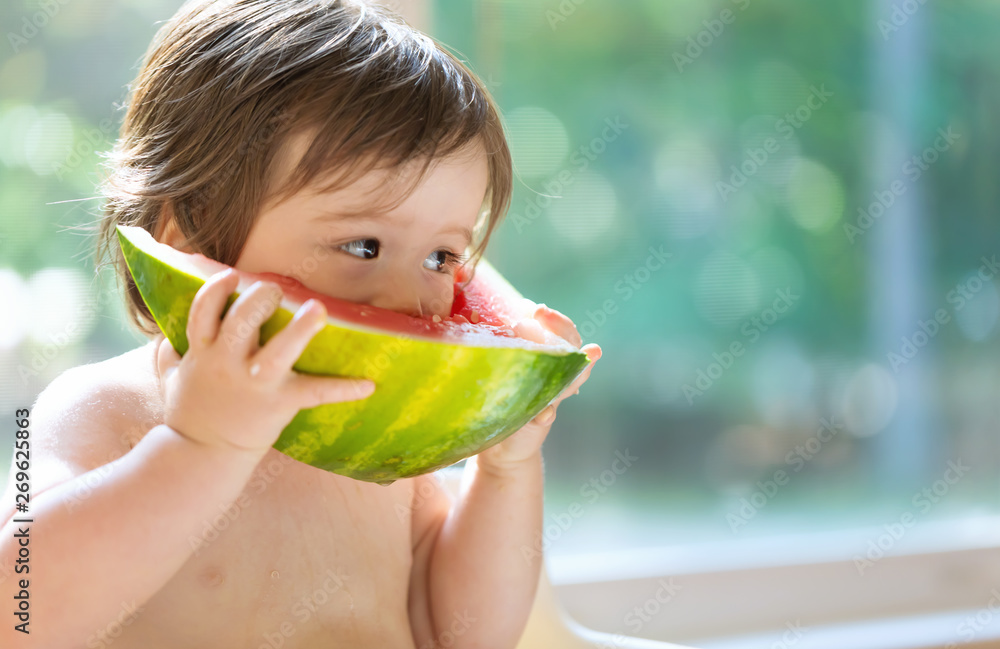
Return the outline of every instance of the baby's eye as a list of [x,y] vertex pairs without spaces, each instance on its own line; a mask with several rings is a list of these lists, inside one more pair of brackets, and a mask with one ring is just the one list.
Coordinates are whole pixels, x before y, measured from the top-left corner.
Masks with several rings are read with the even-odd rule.
[[437,250],[430,254],[424,261],[423,266],[429,269],[444,273],[449,271],[452,267],[460,265],[464,261],[462,257],[447,250]]
[[378,256],[380,244],[377,239],[359,239],[340,246],[341,249],[348,253],[364,259],[372,259]]

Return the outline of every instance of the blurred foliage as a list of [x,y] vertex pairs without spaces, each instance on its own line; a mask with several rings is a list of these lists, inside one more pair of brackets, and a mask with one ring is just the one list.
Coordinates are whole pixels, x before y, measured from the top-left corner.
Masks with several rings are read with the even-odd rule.
[[[581,487],[611,465],[614,449],[628,449],[640,458],[554,546],[690,541],[703,535],[733,538],[725,519],[780,469],[793,477],[737,535],[883,522],[911,505],[912,495],[941,476],[948,458],[976,459],[975,469],[933,512],[942,515],[996,505],[997,288],[989,281],[961,313],[945,296],[1000,245],[995,216],[1000,131],[992,123],[998,103],[997,4],[971,1],[920,4],[919,15],[892,16],[887,2],[790,3],[773,0],[582,2],[482,0],[474,9],[461,0],[439,1],[434,34],[463,54],[492,88],[505,112],[521,177],[511,211],[491,253],[499,268],[528,295],[566,312],[605,352],[585,390],[565,405],[546,447],[551,512],[558,513],[582,497]],[[944,307],[953,317],[920,353],[928,363],[920,379],[938,417],[929,440],[912,439],[933,449],[932,461],[896,486],[880,480],[886,458],[908,449],[878,449],[879,434],[894,419],[895,377],[887,350],[872,333],[886,309],[873,306],[873,279],[885,250],[871,241],[881,222],[853,238],[845,229],[880,189],[875,170],[879,138],[904,138],[915,155],[951,126],[961,137],[917,178],[900,176],[924,208],[914,228],[928,249],[921,319]],[[902,133],[877,97],[877,56],[901,38],[914,38],[921,54],[891,73],[924,79],[911,134]],[[801,299],[756,339],[745,335],[745,324],[766,311],[779,288],[793,286]],[[661,245],[674,256],[628,299],[615,286],[643,266],[649,247]],[[718,190],[769,135],[781,146],[736,192]],[[735,341],[747,350],[701,395],[686,399],[684,391]],[[787,457],[829,419],[850,424],[801,467]],[[607,118],[625,121],[629,127],[580,173],[572,154],[601,136]],[[830,97],[803,120],[788,121],[816,90]],[[562,195],[525,224],[525,215],[541,200],[536,192]],[[637,538],[607,522],[626,519],[651,534]],[[594,183],[614,188],[610,201],[585,189]],[[578,184],[551,185],[562,170],[569,170]],[[610,298],[619,309],[602,319],[601,306]]]
[[[504,112],[520,178],[510,212],[487,255],[525,295],[565,312],[605,352],[586,388],[564,405],[545,448],[550,512],[582,501],[587,516],[552,547],[669,543],[733,534],[726,517],[778,470],[790,468],[787,457],[829,419],[846,424],[738,534],[885,522],[908,504],[915,485],[930,484],[952,457],[975,458],[975,468],[934,514],[995,508],[998,448],[997,287],[988,281],[960,315],[945,295],[1000,247],[995,218],[1000,129],[991,120],[1000,102],[1000,45],[995,38],[1000,5],[982,0],[927,3],[884,38],[880,5],[861,1],[793,3],[776,0],[544,0],[436,0],[431,33],[466,57],[494,93]],[[59,371],[120,353],[143,340],[126,328],[109,279],[94,283],[90,241],[77,229],[92,224],[100,204],[94,198],[100,157],[116,136],[126,89],[156,28],[181,4],[176,0],[21,0],[0,5],[0,215],[0,288],[7,313],[0,315],[1,412],[25,406]],[[911,226],[927,249],[922,319],[945,307],[955,316],[920,352],[928,363],[922,379],[934,413],[935,462],[895,487],[879,480],[887,456],[878,441],[895,416],[896,374],[873,332],[884,309],[874,303],[872,287],[886,249],[873,244],[881,221],[854,239],[845,230],[874,199],[878,141],[896,138],[917,154],[949,126],[961,135],[907,190],[919,190],[922,218]],[[903,133],[878,98],[877,63],[888,41],[915,37],[921,58],[903,62],[900,75],[918,72],[922,83],[912,131]],[[778,145],[735,192],[719,188],[764,148],[768,136]],[[690,392],[736,342],[744,349],[699,396]],[[95,314],[47,358],[73,310]],[[621,474],[611,470],[617,451],[639,458]],[[784,294],[788,309],[770,313]]]

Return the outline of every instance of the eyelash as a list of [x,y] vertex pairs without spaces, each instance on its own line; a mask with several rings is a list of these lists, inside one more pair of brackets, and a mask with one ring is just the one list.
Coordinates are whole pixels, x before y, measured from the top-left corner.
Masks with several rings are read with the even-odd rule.
[[463,265],[467,260],[467,256],[463,254],[457,254],[447,250],[434,251],[443,253],[445,258],[444,265],[444,269],[451,269]]
[[[448,250],[444,249],[433,251],[436,253],[440,253],[444,255],[443,269],[435,271],[446,275],[451,270],[463,264],[468,260],[466,254],[458,254]],[[375,241],[376,252],[374,257],[362,257],[348,253],[357,258],[367,260],[378,256],[378,251],[381,246],[377,239],[364,238],[350,241],[343,244],[333,246],[336,250],[343,251],[345,247],[361,242]]]

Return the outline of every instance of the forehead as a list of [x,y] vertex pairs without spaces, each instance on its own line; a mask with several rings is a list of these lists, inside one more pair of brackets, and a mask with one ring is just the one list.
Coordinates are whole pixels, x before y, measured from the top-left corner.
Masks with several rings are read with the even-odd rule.
[[441,183],[461,186],[465,194],[478,194],[480,201],[484,198],[489,182],[488,158],[480,138],[475,138],[460,148],[446,155],[429,161],[425,158],[409,160],[400,165],[388,167],[372,156],[347,161],[338,167],[318,170],[304,187],[299,188],[303,161],[314,138],[313,131],[303,130],[290,135],[279,145],[271,166],[266,202],[270,204],[286,200],[297,194],[315,195],[337,193],[339,198],[353,197],[364,201],[363,207],[369,209],[376,206],[389,209],[413,196],[429,193],[423,187],[430,177]]

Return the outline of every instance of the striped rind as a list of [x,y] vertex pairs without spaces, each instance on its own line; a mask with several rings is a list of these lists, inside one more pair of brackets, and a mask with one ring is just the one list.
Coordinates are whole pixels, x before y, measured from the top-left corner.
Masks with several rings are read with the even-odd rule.
[[[324,405],[300,411],[282,432],[274,447],[303,463],[354,478],[383,484],[442,468],[496,444],[526,424],[579,375],[589,361],[584,353],[526,343],[526,347],[470,345],[358,330],[328,320],[293,366],[297,371],[319,375],[365,377],[376,382],[376,393],[364,400]],[[175,267],[131,242],[127,228],[118,228],[119,239],[127,264],[142,297],[161,330],[180,354],[187,352],[186,318],[194,297],[207,278]],[[294,314],[284,304],[261,327],[261,345],[287,324]],[[238,294],[229,297],[230,305]]]

